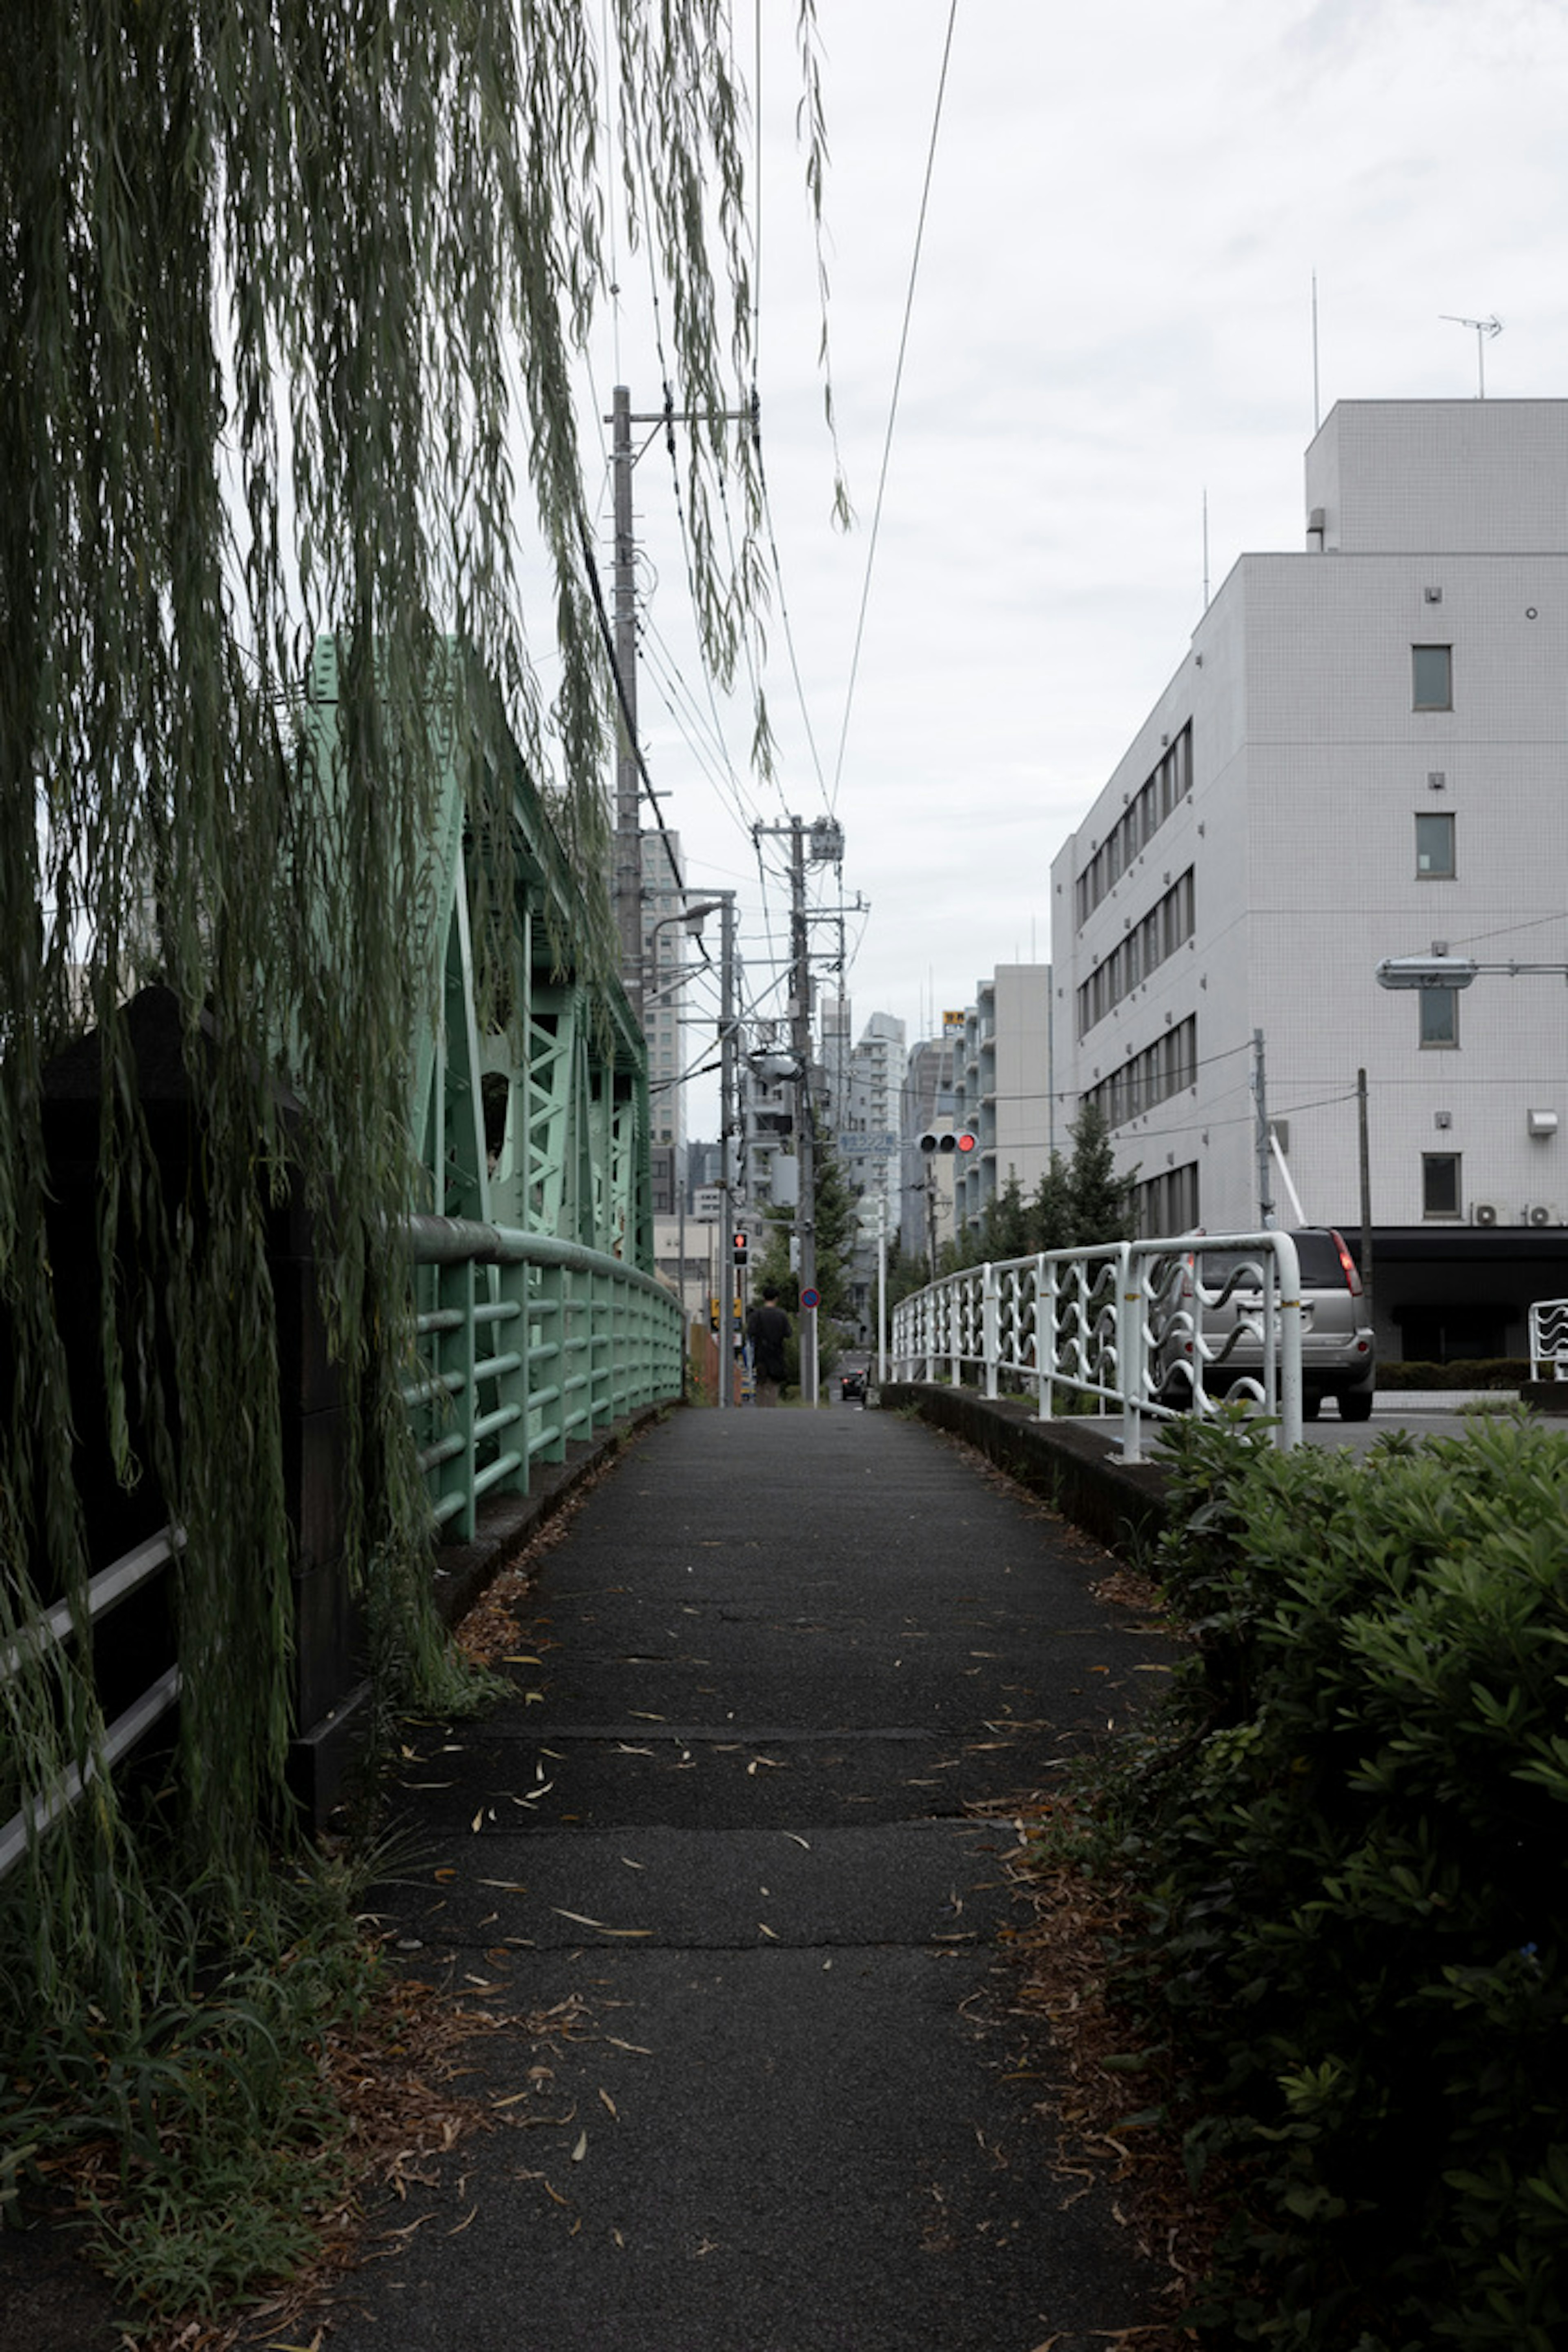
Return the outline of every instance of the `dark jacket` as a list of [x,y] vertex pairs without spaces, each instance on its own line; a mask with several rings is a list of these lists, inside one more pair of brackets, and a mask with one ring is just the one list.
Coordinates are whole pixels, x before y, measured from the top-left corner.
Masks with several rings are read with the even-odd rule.
[[747,1334],[752,1348],[754,1363],[758,1376],[774,1382],[783,1381],[785,1377],[784,1348],[791,1332],[790,1318],[775,1303],[766,1302],[752,1307],[747,1319]]

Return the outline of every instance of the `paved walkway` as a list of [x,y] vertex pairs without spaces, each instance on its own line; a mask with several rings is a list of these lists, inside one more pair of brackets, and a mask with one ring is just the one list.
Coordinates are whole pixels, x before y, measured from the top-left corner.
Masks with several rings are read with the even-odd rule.
[[475,2041],[466,2088],[499,2117],[379,2224],[413,2232],[345,2284],[329,2338],[332,2352],[1088,2352],[1111,2331],[1154,2319],[1154,2288],[1098,2192],[1079,2200],[1051,2168],[1055,2137],[1011,2002],[1012,1969],[997,1928],[1025,1922],[1006,1872],[1016,1841],[1005,1802],[1041,1786],[1156,1687],[1163,1646],[1090,1591],[1105,1559],[912,1421],[835,1404],[817,1412],[681,1412],[635,1443],[542,1563],[516,1698],[482,1723],[422,1738],[397,1796],[425,1858],[378,1900],[422,1970],[439,1960],[509,2011],[562,2011],[546,2047],[511,2032]]

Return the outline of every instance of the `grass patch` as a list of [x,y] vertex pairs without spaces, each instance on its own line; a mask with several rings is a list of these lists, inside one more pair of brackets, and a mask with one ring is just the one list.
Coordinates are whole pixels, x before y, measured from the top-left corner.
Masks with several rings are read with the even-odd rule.
[[437,2046],[476,2031],[476,2021],[388,1964],[357,1910],[370,1873],[387,1857],[310,1853],[251,1901],[168,1902],[158,1941],[118,2015],[90,2000],[70,2019],[43,2017],[24,1997],[26,1961],[14,1951],[1,1984],[6,2018],[0,2090],[0,2195],[14,2223],[35,2198],[79,2235],[83,2252],[111,2284],[129,2338],[151,2346],[167,2343],[195,2317],[204,2330],[275,2294],[351,2238],[354,2190],[388,2137],[405,2150],[419,2144],[421,2116],[453,2105],[433,2087],[431,2059]]

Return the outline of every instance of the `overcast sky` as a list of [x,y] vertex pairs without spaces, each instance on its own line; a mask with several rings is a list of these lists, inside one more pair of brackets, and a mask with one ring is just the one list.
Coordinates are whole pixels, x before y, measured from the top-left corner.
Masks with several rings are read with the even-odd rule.
[[[818,0],[828,134],[829,334],[840,446],[859,527],[846,538],[831,526],[832,453],[823,424],[814,271],[795,136],[795,0],[763,0],[761,387],[763,443],[783,582],[816,756],[808,748],[782,626],[773,620],[766,685],[783,756],[775,790],[748,778],[745,711],[727,722],[740,794],[717,783],[695,722],[670,717],[679,677],[704,711],[667,463],[656,447],[637,467],[647,602],[640,714],[649,766],[697,886],[738,887],[751,982],[761,989],[767,945],[750,819],[835,813],[846,831],[845,897],[870,903],[847,923],[856,1034],[876,1010],[901,1016],[913,1041],[998,962],[1049,957],[1048,868],[1180,659],[1204,604],[1205,492],[1212,590],[1244,551],[1303,546],[1302,455],[1314,429],[1313,272],[1321,415],[1338,398],[1473,397],[1479,336],[1441,314],[1504,321],[1483,346],[1488,396],[1568,396],[1568,281],[1564,241],[1568,10],[1536,0],[959,0],[854,700],[849,677],[952,0]],[[602,392],[620,374],[641,409],[660,399],[641,272],[624,268],[624,316],[595,356]],[[695,1087],[688,1131],[713,1132],[710,1091]],[[752,8],[736,10],[741,59],[751,68]]]

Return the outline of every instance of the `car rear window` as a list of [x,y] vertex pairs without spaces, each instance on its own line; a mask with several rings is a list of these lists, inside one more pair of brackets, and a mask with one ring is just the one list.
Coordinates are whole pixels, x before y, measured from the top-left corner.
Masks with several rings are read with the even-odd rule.
[[[1331,1233],[1322,1229],[1304,1229],[1291,1234],[1298,1252],[1301,1286],[1305,1289],[1343,1289],[1346,1286],[1344,1273]],[[1256,1287],[1262,1254],[1240,1250],[1207,1250],[1203,1253],[1203,1280],[1205,1289],[1221,1288],[1238,1269],[1248,1269]]]
[[1332,1235],[1327,1232],[1308,1230],[1293,1234],[1298,1249],[1302,1286],[1313,1288],[1346,1288],[1345,1274]]
[[1202,1277],[1205,1289],[1222,1288],[1237,1271],[1244,1271],[1254,1287],[1258,1286],[1264,1253],[1241,1250],[1206,1250],[1202,1256]]

